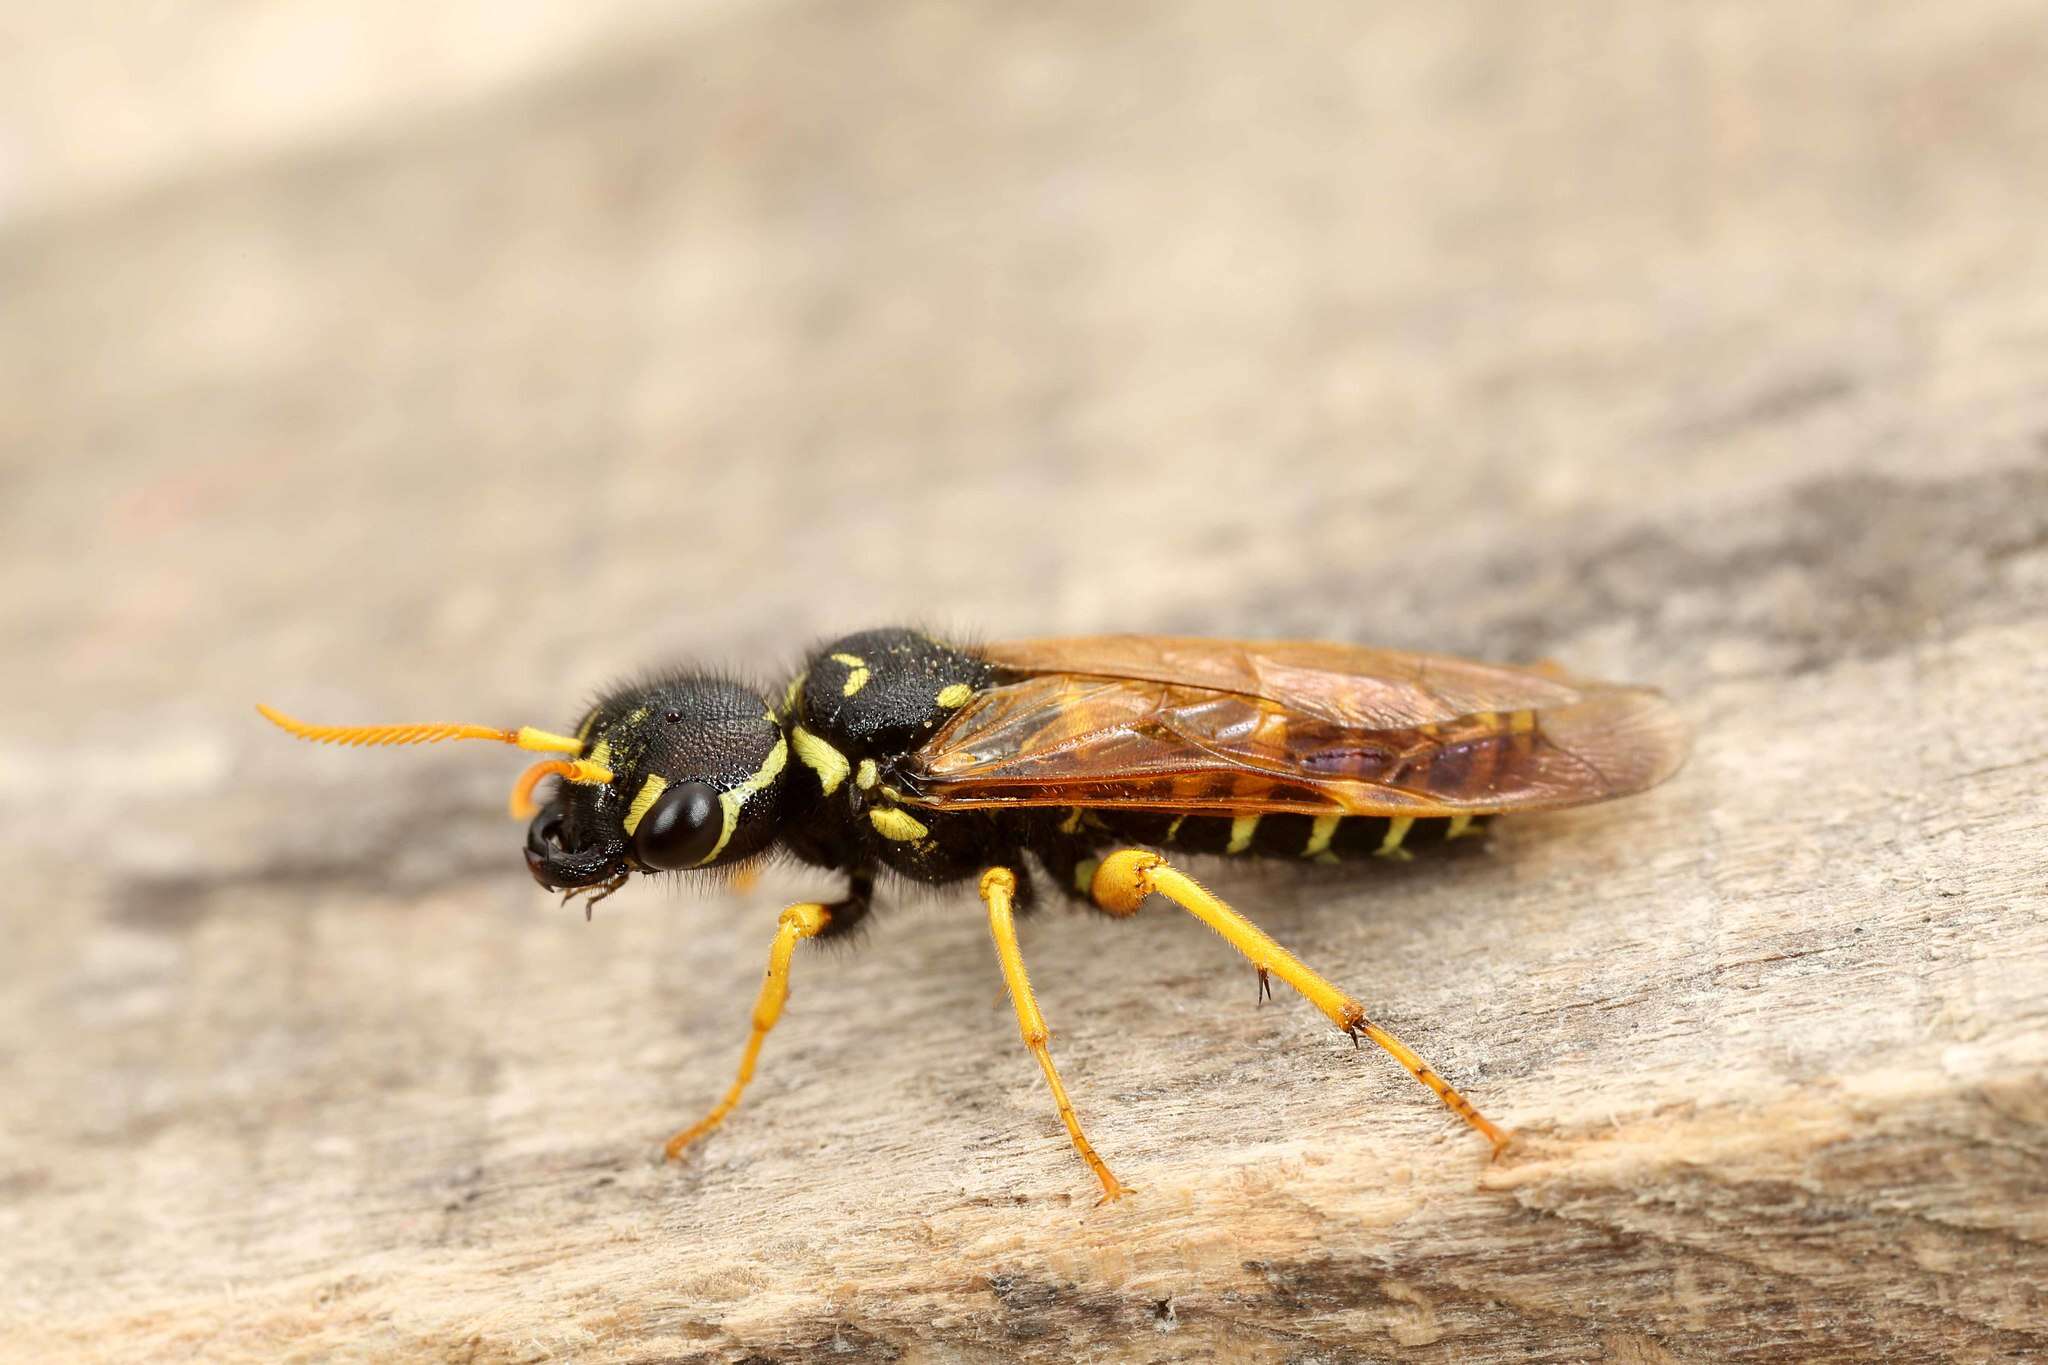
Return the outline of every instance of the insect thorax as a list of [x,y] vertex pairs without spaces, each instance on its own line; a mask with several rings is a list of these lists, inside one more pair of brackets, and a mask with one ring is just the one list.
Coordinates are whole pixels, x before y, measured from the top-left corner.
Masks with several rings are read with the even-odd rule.
[[994,670],[974,656],[910,629],[882,629],[850,635],[819,650],[791,684],[785,702],[793,755],[810,776],[796,775],[796,811],[786,842],[801,858],[824,864],[879,862],[919,881],[946,881],[978,873],[993,836],[991,817],[972,812],[943,814],[901,803],[893,779],[897,762],[930,738],[979,690],[991,682]]

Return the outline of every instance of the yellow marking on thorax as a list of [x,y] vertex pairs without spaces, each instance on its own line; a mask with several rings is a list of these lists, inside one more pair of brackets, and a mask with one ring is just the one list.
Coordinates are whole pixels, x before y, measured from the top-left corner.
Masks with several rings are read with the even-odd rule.
[[718,857],[736,828],[741,810],[752,795],[772,784],[786,764],[789,745],[779,736],[772,750],[759,769],[743,783],[719,795],[722,811],[723,823],[719,840],[698,865],[708,865]]
[[884,837],[894,841],[909,842],[924,838],[930,833],[928,827],[903,810],[892,807],[877,807],[869,812],[870,824]]
[[1236,816],[1232,821],[1230,837],[1225,850],[1226,854],[1238,854],[1244,852],[1250,845],[1262,816],[1258,814]]
[[814,735],[800,725],[793,728],[790,739],[800,761],[817,773],[824,795],[830,795],[845,781],[852,768],[845,756],[828,742]]
[[851,697],[858,693],[870,679],[869,667],[861,656],[849,653],[836,653],[830,656],[831,660],[847,667],[849,671],[842,688],[842,696]]
[[787,684],[784,700],[784,711],[793,715],[807,678],[807,670],[800,673]]
[[1335,832],[1343,816],[1330,814],[1316,817],[1312,825],[1309,839],[1300,856],[1307,858],[1315,858],[1328,852]]
[[851,697],[858,693],[870,679],[870,671],[865,661],[861,656],[842,652],[829,656],[832,661],[840,663],[849,669],[849,673],[843,685],[842,696]]
[[648,810],[667,788],[667,780],[657,775],[649,775],[630,804],[623,823],[624,832],[629,838],[633,835]]
[[942,689],[936,694],[935,701],[941,707],[951,709],[964,705],[972,695],[972,688],[967,683],[954,683]]
[[1400,846],[1415,822],[1414,817],[1395,817],[1390,819],[1387,831],[1375,855],[1401,861],[1408,861],[1414,855]]
[[860,763],[856,772],[855,783],[858,788],[865,790],[872,788],[878,780],[878,771],[874,760],[863,758]]

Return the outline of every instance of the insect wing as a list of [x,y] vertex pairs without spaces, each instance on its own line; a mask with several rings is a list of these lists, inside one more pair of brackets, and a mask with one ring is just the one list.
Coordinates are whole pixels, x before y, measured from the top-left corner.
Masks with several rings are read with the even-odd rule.
[[1489,711],[1539,710],[1566,706],[1579,699],[1589,685],[1555,670],[1495,665],[1449,656],[1319,642],[1273,641],[1241,642],[1169,636],[1107,635],[1007,642],[986,646],[982,654],[1001,669],[1020,675],[1062,673],[1159,682],[1263,698],[1299,714],[1357,730],[1400,730]]
[[1580,681],[1559,672],[1509,668],[1450,658],[1322,644],[1242,643],[1122,636],[990,646],[985,655],[1015,679],[983,691],[909,761],[902,775],[907,799],[940,806],[1101,806],[1188,812],[1282,812],[1420,817],[1571,806],[1642,790],[1674,772],[1685,752],[1685,734],[1673,708],[1654,691]]

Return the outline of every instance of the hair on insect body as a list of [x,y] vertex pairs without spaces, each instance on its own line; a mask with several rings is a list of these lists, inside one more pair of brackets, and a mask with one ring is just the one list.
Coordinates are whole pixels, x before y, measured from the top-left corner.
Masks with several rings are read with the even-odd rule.
[[543,755],[514,782],[510,809],[527,823],[524,861],[541,887],[595,904],[639,873],[729,873],[774,850],[846,880],[837,900],[796,903],[781,912],[736,1080],[705,1116],[667,1141],[670,1159],[719,1126],[737,1105],[787,998],[796,946],[845,937],[870,913],[880,872],[930,887],[975,883],[1024,1041],[1041,1069],[1069,1138],[1110,1202],[1127,1192],[1088,1141],[1048,1049],[1049,1032],[1027,977],[1014,924],[1045,886],[1116,917],[1131,915],[1155,892],[1203,921],[1253,964],[1263,994],[1277,976],[1356,1041],[1374,1041],[1500,1152],[1509,1138],[1366,1009],[1165,858],[1167,852],[1314,864],[1409,858],[1418,847],[1468,838],[1492,815],[1588,804],[1643,791],[1670,776],[1684,759],[1687,737],[1673,707],[1655,690],[1578,679],[1552,666],[1517,668],[1433,655],[1313,642],[1237,642],[1121,634],[958,647],[908,628],[854,633],[815,652],[780,692],[765,695],[719,673],[657,673],[599,697],[570,733],[464,725],[314,726],[260,706],[265,717],[302,739],[360,746],[489,739]]

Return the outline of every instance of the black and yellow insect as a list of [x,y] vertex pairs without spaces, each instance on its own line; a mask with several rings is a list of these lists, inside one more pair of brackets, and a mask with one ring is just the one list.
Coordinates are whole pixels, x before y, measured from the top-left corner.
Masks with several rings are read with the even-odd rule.
[[[638,873],[729,870],[776,850],[848,878],[840,900],[794,904],[782,913],[736,1081],[708,1115],[667,1142],[672,1159],[731,1113],[784,1006],[795,945],[848,932],[869,913],[878,872],[932,885],[976,879],[1024,1040],[1041,1067],[1071,1141],[1111,1201],[1126,1192],[1088,1142],[1054,1065],[1018,945],[1014,915],[1034,903],[1032,863],[1061,891],[1122,917],[1156,891],[1204,921],[1253,963],[1263,986],[1277,975],[1354,1038],[1371,1038],[1500,1150],[1508,1136],[1342,992],[1155,851],[1329,862],[1362,857],[1406,859],[1414,847],[1475,834],[1481,816],[1584,804],[1644,790],[1676,771],[1687,743],[1674,709],[1655,691],[1579,680],[1550,667],[1512,668],[1428,655],[1316,643],[1247,643],[1115,635],[958,648],[909,629],[851,635],[819,651],[779,695],[765,696],[715,673],[674,672],[612,692],[588,710],[572,735],[451,725],[313,727],[263,707],[266,717],[303,739],[369,746],[479,737],[555,755],[530,767],[513,789],[514,814],[531,818],[524,857],[542,887],[601,899]],[[535,807],[536,785],[560,778],[550,800]]]

